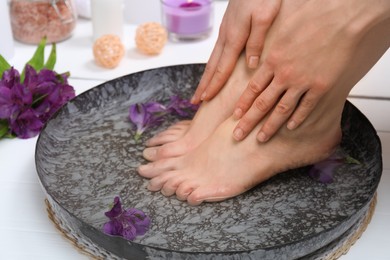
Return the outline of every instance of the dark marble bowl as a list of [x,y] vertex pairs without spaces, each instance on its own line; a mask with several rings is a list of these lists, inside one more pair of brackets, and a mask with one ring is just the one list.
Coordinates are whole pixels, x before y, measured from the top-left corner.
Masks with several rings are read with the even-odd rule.
[[[173,123],[177,118],[171,117],[158,128],[145,133],[141,142],[135,143],[133,139],[134,131],[128,119],[128,112],[130,104],[152,100],[166,102],[174,93],[188,99],[195,89],[204,69],[201,63],[160,68],[136,73],[104,83],[78,96],[61,109],[48,123],[38,139],[36,150],[36,164],[38,175],[49,200],[55,207],[62,221],[74,232],[89,239],[93,243],[119,257],[131,259],[153,258],[186,259],[198,258],[207,259],[294,259],[307,256],[340,238],[365,214],[378,186],[382,170],[381,145],[375,130],[367,119],[348,101],[345,106],[342,123],[343,129],[342,148],[362,164],[344,164],[337,169],[334,182],[326,185],[316,182],[307,175],[308,167],[297,169],[280,174],[238,197],[219,203],[206,203],[197,207],[192,207],[171,197],[167,198],[158,193],[149,192],[146,188],[147,181],[137,174],[136,167],[144,161],[141,155],[144,140]],[[107,220],[104,215],[116,194],[121,196],[124,206],[142,209],[152,218],[151,229],[143,236],[131,242],[118,237],[106,236],[100,229]]]

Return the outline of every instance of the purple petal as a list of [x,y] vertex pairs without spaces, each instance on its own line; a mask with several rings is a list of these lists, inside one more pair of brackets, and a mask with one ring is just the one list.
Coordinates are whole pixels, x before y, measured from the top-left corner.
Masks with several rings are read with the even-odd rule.
[[33,137],[39,134],[39,133],[44,125],[44,124],[37,116],[32,109],[28,109],[26,110],[21,113],[14,119],[10,121],[10,128],[12,132],[16,134],[19,138],[25,139]]
[[3,73],[0,85],[2,85],[6,87],[11,89],[15,84],[20,82],[20,75],[18,71],[12,67],[11,68],[7,70]]
[[114,219],[104,224],[103,228],[103,232],[109,235],[120,236],[122,236],[123,232],[123,226],[121,222],[117,220]]
[[19,104],[20,105],[24,105],[29,106],[32,104],[33,100],[32,94],[26,86],[22,84],[16,83],[11,90],[13,95],[12,98],[14,102]]
[[132,105],[131,105],[129,109],[129,117],[130,121],[136,125],[137,129],[138,129],[142,128],[145,122],[145,119],[147,115],[147,111],[144,105],[145,104],[137,103]]
[[74,88],[66,83],[65,83],[61,85],[61,105],[63,105],[70,100],[75,97],[75,92]]
[[73,87],[66,85],[56,85],[50,89],[44,95],[38,104],[35,105],[35,110],[39,113],[41,118],[46,122],[53,114],[67,102],[75,96],[75,93]]
[[29,88],[31,92],[34,92],[34,86],[38,84],[37,73],[35,69],[31,66],[27,64],[25,68],[25,75],[24,84]]
[[145,110],[149,113],[154,113],[165,112],[166,108],[166,107],[161,104],[157,102],[149,102],[144,104],[145,108]]
[[121,202],[119,196],[116,196],[114,199],[114,204],[110,211],[106,212],[105,213],[106,216],[112,220],[113,219],[119,216],[122,212],[122,207]]
[[147,231],[148,230],[151,223],[150,219],[143,211],[133,208],[127,210],[123,213],[123,217],[136,228],[136,234],[139,235],[144,235]]
[[332,183],[336,167],[337,167],[343,163],[338,160],[327,159],[325,160],[320,162],[312,166],[312,167],[309,171],[309,176],[318,181],[322,183]]
[[136,129],[136,139],[138,139],[147,128],[152,127],[158,125],[163,121],[163,117],[165,109],[165,107],[158,103],[154,102],[150,102],[148,103],[137,103],[130,106],[129,111],[129,118],[131,122],[135,125]]
[[135,227],[131,225],[126,226],[123,230],[122,235],[125,239],[130,240],[134,240],[137,234],[137,232]]
[[11,99],[11,95],[12,93],[10,89],[6,87],[0,87],[0,119],[7,119],[10,117],[13,105],[14,105]]
[[176,95],[172,96],[169,104],[167,107],[167,109],[170,113],[180,115],[178,116],[186,117],[190,116],[192,112],[196,111],[197,110],[199,106],[191,103],[187,100],[180,97]]

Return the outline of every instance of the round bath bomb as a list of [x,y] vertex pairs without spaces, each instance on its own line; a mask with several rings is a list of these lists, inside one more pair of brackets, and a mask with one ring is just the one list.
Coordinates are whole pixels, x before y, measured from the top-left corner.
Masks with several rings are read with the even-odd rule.
[[115,35],[108,34],[102,36],[96,40],[93,46],[93,52],[96,63],[106,68],[113,68],[117,66],[123,57],[125,52],[125,48],[121,41],[119,37]]
[[150,55],[159,54],[163,48],[167,41],[167,33],[164,27],[160,24],[156,22],[148,22],[150,23],[145,23],[139,26],[136,31],[136,35],[135,40],[137,48],[144,53]]

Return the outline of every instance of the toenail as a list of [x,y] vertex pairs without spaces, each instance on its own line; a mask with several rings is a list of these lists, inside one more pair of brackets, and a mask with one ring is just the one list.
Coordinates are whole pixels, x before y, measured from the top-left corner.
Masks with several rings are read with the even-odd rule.
[[248,66],[250,69],[254,69],[258,66],[259,60],[259,56],[250,56],[248,62]]
[[242,129],[240,128],[236,128],[233,133],[234,137],[238,140],[241,140],[244,134]]
[[150,158],[155,157],[157,153],[157,149],[146,149],[144,150],[145,156]]
[[264,132],[260,132],[257,137],[257,139],[261,142],[265,142],[269,139],[268,138]]
[[152,164],[147,164],[143,165],[140,165],[139,168],[140,171],[144,171],[149,169],[152,168]]
[[238,108],[236,110],[235,108],[234,114],[233,114],[235,119],[240,119],[242,117],[243,113],[242,109]]

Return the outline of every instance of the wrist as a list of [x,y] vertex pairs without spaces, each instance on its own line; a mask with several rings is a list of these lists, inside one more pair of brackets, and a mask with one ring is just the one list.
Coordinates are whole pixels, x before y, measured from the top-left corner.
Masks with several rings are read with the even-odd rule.
[[346,5],[341,6],[341,8],[345,8],[347,14],[349,14],[349,21],[347,28],[347,33],[356,36],[362,36],[372,29],[374,27],[382,22],[390,19],[390,0],[377,0],[373,1],[359,0],[352,0],[350,1],[345,1]]

